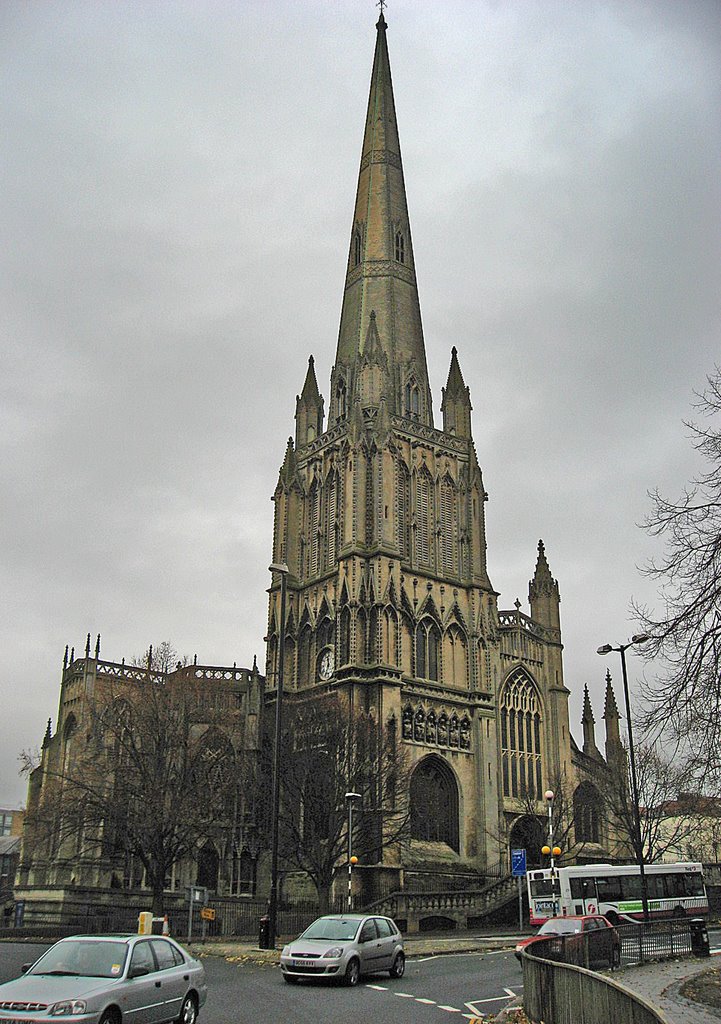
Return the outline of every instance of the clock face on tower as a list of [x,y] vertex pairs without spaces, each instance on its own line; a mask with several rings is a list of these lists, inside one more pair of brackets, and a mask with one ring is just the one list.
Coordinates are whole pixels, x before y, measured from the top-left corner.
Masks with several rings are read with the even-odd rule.
[[334,669],[334,657],[332,649],[327,648],[320,654],[319,665],[319,675],[322,680],[327,680],[332,676]]

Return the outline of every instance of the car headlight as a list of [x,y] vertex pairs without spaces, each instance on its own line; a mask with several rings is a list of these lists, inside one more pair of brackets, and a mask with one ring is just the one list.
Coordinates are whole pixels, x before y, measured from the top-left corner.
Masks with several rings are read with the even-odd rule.
[[87,1004],[85,1000],[64,1000],[53,1004],[48,1011],[50,1015],[57,1016],[64,1016],[83,1014],[87,1011]]
[[281,956],[285,957],[290,955],[290,947],[287,945],[283,947],[282,951]]
[[323,958],[339,958],[343,953],[343,947],[333,947],[325,952],[323,955]]

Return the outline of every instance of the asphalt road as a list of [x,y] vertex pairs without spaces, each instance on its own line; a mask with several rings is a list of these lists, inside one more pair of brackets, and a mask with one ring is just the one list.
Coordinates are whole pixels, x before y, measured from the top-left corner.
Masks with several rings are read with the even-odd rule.
[[[285,985],[278,966],[268,964],[230,963],[218,957],[204,957],[209,987],[208,1000],[200,1015],[200,1024],[274,1024],[279,1020],[292,1021],[296,1024],[331,1024],[351,1020],[356,1024],[378,1024],[384,1020],[397,1024],[439,1024],[455,1020],[461,1022],[484,1013],[498,1012],[522,991],[522,971],[512,952],[454,954],[409,959],[404,978],[395,980],[384,976],[365,979],[355,989],[346,989],[318,982],[303,982],[294,986]],[[21,964],[37,958],[46,947],[34,944],[0,943],[0,983],[19,975]]]

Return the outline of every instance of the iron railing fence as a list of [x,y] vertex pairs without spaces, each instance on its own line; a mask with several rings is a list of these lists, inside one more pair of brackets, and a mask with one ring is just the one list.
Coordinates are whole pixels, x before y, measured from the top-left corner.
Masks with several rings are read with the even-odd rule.
[[621,960],[624,965],[639,964],[651,960],[677,956],[689,955],[693,952],[691,933],[691,925],[689,919],[671,919],[642,922],[630,922],[617,925],[617,930],[621,940]]

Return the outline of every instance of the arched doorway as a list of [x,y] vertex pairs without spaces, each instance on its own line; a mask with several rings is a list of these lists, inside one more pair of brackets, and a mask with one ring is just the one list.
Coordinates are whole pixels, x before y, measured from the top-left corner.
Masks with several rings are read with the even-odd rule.
[[510,862],[510,850],[517,849],[526,849],[526,861],[528,869],[541,867],[541,849],[546,841],[546,836],[543,823],[540,818],[530,815],[525,815],[515,820],[511,829],[509,839],[509,864]]
[[454,774],[443,758],[433,755],[424,758],[416,767],[411,777],[410,788],[411,820],[411,838],[426,841],[443,842],[457,852],[459,851],[459,804],[458,789]]

